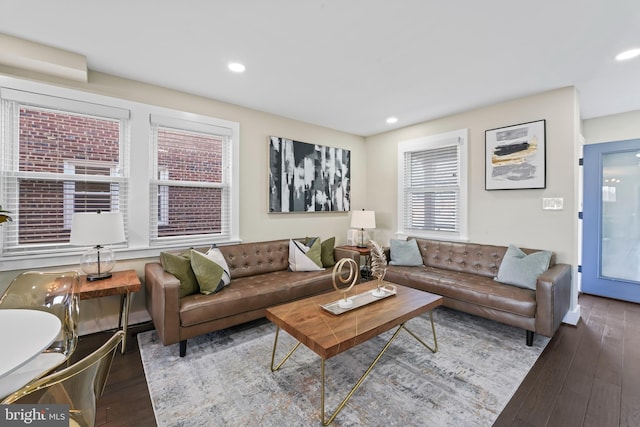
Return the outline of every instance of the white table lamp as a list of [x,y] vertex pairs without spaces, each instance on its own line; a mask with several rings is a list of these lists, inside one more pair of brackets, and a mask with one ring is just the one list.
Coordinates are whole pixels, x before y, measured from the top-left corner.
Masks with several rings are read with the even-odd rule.
[[365,248],[366,246],[364,242],[364,229],[372,229],[376,228],[375,217],[375,211],[368,211],[364,210],[358,211],[352,211],[351,222],[351,228],[355,228],[360,229],[360,242],[356,245],[360,248]]
[[102,245],[124,242],[125,238],[123,219],[121,212],[103,212],[99,211],[87,213],[73,213],[70,241],[70,245],[81,246],[90,245],[94,246],[81,256],[81,268],[87,275],[89,281],[104,279],[111,277],[111,271],[115,265],[115,255],[111,249],[102,247]]

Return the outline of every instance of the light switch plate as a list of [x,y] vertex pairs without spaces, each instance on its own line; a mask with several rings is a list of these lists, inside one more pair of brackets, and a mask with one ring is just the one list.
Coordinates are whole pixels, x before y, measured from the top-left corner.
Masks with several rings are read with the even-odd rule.
[[560,198],[544,198],[542,199],[543,203],[542,204],[543,210],[562,210],[563,208],[563,198],[559,197]]

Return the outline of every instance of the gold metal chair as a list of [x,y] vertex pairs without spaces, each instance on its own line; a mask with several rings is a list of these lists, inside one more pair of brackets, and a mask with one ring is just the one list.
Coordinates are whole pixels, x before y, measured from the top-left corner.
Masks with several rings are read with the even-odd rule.
[[21,274],[14,279],[0,299],[0,309],[29,309],[46,311],[58,317],[61,323],[61,330],[50,346],[32,360],[0,380],[0,398],[22,387],[30,381],[47,374],[67,361],[76,348],[78,339],[77,326],[79,311],[78,298],[75,292],[79,282],[79,275],[76,271],[58,272],[43,272],[30,271]]
[[21,389],[6,397],[1,403],[6,404],[18,403],[61,404],[70,404],[70,426],[93,427],[95,423],[97,402],[103,392],[115,353],[124,336],[123,331],[117,331],[109,340],[98,349],[73,365],[32,382]]

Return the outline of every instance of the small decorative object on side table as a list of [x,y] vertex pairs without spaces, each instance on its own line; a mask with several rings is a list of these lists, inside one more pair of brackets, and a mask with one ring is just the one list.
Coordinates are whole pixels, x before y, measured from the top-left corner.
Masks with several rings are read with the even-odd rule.
[[122,328],[124,335],[122,345],[121,353],[124,354],[126,347],[128,320],[131,302],[133,296],[132,292],[138,292],[141,288],[141,283],[135,270],[128,270],[124,271],[112,272],[112,277],[97,281],[88,281],[86,275],[80,276],[78,288],[76,292],[81,300],[86,299],[98,298],[106,296],[117,295],[121,295],[118,329]]

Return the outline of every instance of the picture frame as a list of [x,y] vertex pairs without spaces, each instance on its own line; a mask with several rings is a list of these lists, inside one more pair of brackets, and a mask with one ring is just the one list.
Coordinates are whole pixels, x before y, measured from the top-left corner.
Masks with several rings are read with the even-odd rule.
[[303,142],[275,136],[269,136],[269,213],[335,212],[350,212],[350,150]]
[[485,190],[536,189],[546,189],[546,120],[543,119],[489,130],[485,130]]

